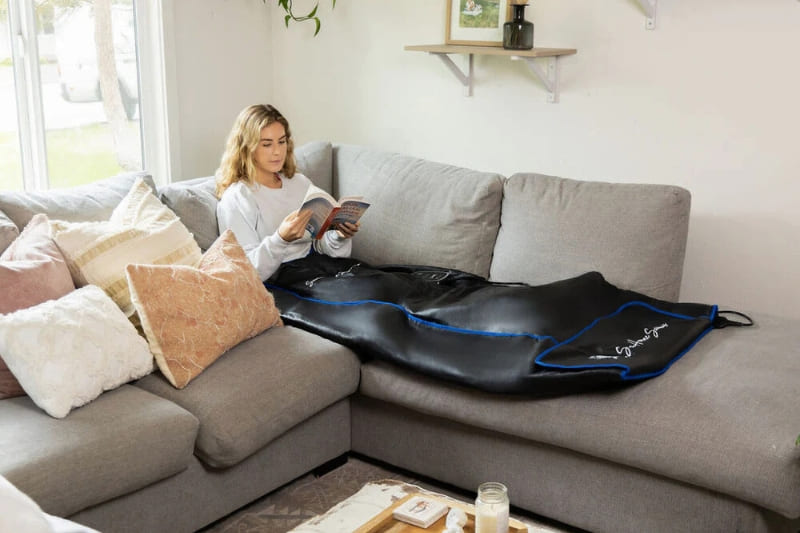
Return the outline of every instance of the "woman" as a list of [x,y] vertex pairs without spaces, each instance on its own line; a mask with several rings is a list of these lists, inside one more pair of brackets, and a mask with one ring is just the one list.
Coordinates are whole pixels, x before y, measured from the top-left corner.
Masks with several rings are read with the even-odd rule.
[[217,175],[216,194],[220,200],[217,207],[218,228],[221,233],[230,228],[263,280],[267,279],[285,262],[304,257],[313,251],[335,257],[349,257],[352,247],[351,237],[359,230],[359,224],[346,224],[326,232],[321,239],[312,239],[306,228],[311,216],[311,210],[297,212],[312,181],[297,171],[293,151],[293,141],[288,122],[277,109],[269,105],[254,105],[246,108],[239,114],[230,133]]

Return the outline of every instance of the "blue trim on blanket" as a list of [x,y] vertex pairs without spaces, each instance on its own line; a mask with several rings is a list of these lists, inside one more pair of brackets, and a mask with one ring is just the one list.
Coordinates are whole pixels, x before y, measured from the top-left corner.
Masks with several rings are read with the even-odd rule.
[[549,340],[557,344],[541,352],[535,359],[535,363],[543,367],[572,370],[579,369],[612,368],[620,368],[624,370],[619,376],[624,380],[639,380],[657,376],[665,372],[676,361],[686,353],[713,328],[713,324],[699,334],[695,340],[685,349],[668,362],[663,368],[655,372],[633,376],[629,375],[630,369],[628,365],[617,363],[586,365],[559,365],[541,362],[540,359],[561,346],[573,342],[595,326],[601,321],[616,316],[627,308],[633,306],[644,307],[654,312],[667,316],[683,320],[708,319],[712,324],[718,310],[718,305],[712,305],[712,311],[710,315],[691,316],[664,311],[644,302],[638,301],[633,301],[625,303],[612,313],[596,319],[567,340],[561,342],[549,335],[545,336],[528,333],[504,333],[455,327],[429,321],[418,317],[399,304],[378,300],[333,301],[303,296],[291,290],[264,282],[266,288],[286,292],[299,299],[325,305],[353,306],[369,304],[386,305],[397,309],[404,313],[410,320],[433,328],[455,333],[494,337],[526,337],[541,340]]
[[399,304],[378,300],[332,301],[302,296],[296,292],[274,285],[264,282],[265,287],[286,292],[301,300],[327,305],[354,306],[368,304],[388,305],[401,311],[412,321],[434,328],[456,333],[481,336],[498,337],[526,337],[541,340],[549,340],[555,343],[559,341],[551,336],[544,336],[526,333],[510,333],[494,332],[455,327],[426,320],[418,317]]
[[[632,301],[624,304],[611,314],[598,318],[570,338],[545,350],[536,357],[535,362],[542,367],[573,370],[578,369],[607,368],[620,368],[624,370],[619,376],[624,380],[633,380],[644,379],[657,376],[665,372],[676,361],[686,353],[713,328],[713,321],[718,311],[718,306],[714,304],[710,315],[691,316],[673,313],[661,310],[647,303],[638,301]],[[667,363],[661,370],[651,373],[630,376],[630,366],[619,363],[614,363],[594,365],[560,365],[541,362],[540,359],[559,347],[574,341],[591,329],[601,321],[616,316],[627,308],[634,305],[646,308],[657,313],[675,318],[684,320],[707,319],[711,324],[708,328],[701,332],[691,344]]]

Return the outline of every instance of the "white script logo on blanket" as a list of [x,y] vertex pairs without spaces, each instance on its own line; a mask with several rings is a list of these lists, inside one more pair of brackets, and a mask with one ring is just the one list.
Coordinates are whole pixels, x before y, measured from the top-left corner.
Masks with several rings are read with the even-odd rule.
[[644,336],[635,340],[631,339],[627,339],[627,345],[614,347],[617,355],[606,355],[598,354],[588,357],[591,359],[618,359],[619,357],[624,355],[625,358],[630,358],[633,354],[633,349],[642,345],[652,338],[658,338],[660,330],[668,327],[668,323],[663,323],[652,328],[643,328]]

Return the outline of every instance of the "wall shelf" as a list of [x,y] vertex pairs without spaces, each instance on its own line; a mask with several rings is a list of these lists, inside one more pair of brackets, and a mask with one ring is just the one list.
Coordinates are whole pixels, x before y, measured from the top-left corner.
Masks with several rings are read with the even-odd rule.
[[656,23],[656,16],[657,0],[637,0],[645,12],[646,17],[646,21],[645,25],[646,29],[655,29]]
[[[535,48],[528,50],[507,50],[498,46],[483,46],[449,45],[439,44],[441,45],[414,45],[405,47],[405,51],[414,51],[427,52],[439,58],[460,82],[464,86],[465,96],[473,96],[474,65],[473,55],[487,55],[506,56],[513,60],[521,60],[525,62],[533,73],[541,80],[548,92],[547,101],[554,103],[559,101],[559,75],[560,69],[559,60],[560,56],[576,54],[577,49]],[[468,54],[467,73],[458,67],[449,56],[451,54]],[[545,70],[537,63],[537,59],[543,59],[547,62]]]

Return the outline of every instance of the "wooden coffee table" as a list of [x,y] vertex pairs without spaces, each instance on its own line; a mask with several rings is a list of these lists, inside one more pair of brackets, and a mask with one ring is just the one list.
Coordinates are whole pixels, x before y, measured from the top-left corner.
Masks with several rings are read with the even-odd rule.
[[[416,533],[420,532],[441,533],[446,529],[446,516],[444,516],[427,528],[422,528],[394,519],[393,512],[396,508],[415,495],[422,494],[431,499],[445,502],[451,508],[457,508],[463,510],[467,516],[467,523],[464,527],[464,533],[475,533],[475,524],[474,505],[466,503],[441,495],[437,495],[427,491],[411,493],[389,506],[362,526],[355,530],[354,533]],[[518,520],[511,518],[509,522],[509,533],[528,533],[528,527]]]
[[[367,484],[355,494],[335,506],[325,513],[309,520],[294,529],[289,533],[440,533],[444,530],[445,516],[426,529],[397,521],[392,518],[392,511],[405,500],[419,494],[443,500],[450,506],[464,510],[469,519],[465,533],[474,533],[474,506],[470,503],[465,502],[406,483],[394,480],[383,480]],[[511,518],[509,533],[562,533],[559,529],[543,524],[527,523]]]

